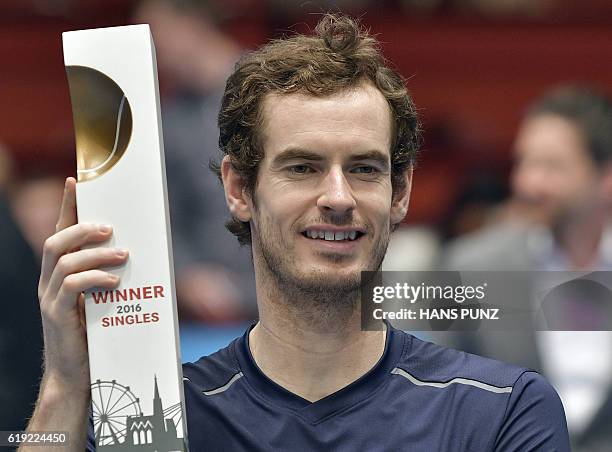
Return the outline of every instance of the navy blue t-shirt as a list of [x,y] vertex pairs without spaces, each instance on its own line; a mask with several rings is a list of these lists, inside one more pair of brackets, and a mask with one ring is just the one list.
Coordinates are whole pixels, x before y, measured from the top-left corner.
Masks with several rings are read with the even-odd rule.
[[[365,375],[342,389],[316,402],[310,402],[286,390],[265,376],[255,363],[248,345],[249,328],[244,335],[216,353],[183,366],[189,445],[191,451],[409,451],[570,451],[569,440],[562,404],[554,389],[536,372],[422,341],[388,325],[385,350],[377,364]],[[88,450],[94,450],[91,427]]]

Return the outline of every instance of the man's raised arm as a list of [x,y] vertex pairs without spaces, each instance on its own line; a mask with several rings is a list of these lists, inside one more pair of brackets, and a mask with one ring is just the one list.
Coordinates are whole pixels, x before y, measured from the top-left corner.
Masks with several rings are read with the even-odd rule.
[[[38,291],[44,335],[44,372],[36,408],[27,428],[28,432],[40,432],[61,431],[68,433],[68,444],[47,450],[85,451],[90,395],[90,382],[83,292],[94,287],[113,288],[120,282],[118,277],[100,269],[100,267],[121,265],[127,260],[127,251],[100,247],[81,249],[84,245],[91,245],[107,241],[112,236],[112,229],[109,225],[77,224],[76,205],[76,182],[74,178],[67,178],[65,186],[61,210],[55,233],[45,243]],[[38,451],[38,447],[22,445],[18,451]]]

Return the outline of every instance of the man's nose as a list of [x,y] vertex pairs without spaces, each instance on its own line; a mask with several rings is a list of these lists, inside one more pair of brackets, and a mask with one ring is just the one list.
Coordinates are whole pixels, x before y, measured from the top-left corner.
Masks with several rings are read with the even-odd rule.
[[356,202],[349,184],[341,168],[332,168],[323,181],[323,192],[318,199],[317,204],[319,208],[325,211],[333,211],[334,213],[343,214],[350,212],[356,207]]

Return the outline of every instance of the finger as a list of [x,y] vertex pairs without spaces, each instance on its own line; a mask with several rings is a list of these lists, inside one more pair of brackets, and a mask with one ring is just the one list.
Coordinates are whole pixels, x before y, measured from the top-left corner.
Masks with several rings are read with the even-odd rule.
[[110,273],[98,269],[95,269],[69,275],[65,278],[56,298],[56,303],[53,309],[58,309],[60,313],[77,306],[77,298],[82,292],[96,287],[110,289],[115,287],[119,284],[120,278]]
[[43,255],[41,269],[41,276],[39,284],[39,298],[46,289],[49,280],[60,257],[69,251],[87,244],[102,242],[109,239],[113,229],[107,225],[100,225],[88,223],[80,223],[59,231],[45,241],[43,249]]
[[76,180],[71,177],[66,178],[59,218],[56,227],[56,232],[66,228],[77,223],[76,196]]
[[54,298],[61,286],[64,280],[68,275],[104,266],[112,266],[124,263],[128,255],[127,251],[113,248],[92,248],[78,251],[61,256],[58,261],[49,280],[45,296],[48,298]]

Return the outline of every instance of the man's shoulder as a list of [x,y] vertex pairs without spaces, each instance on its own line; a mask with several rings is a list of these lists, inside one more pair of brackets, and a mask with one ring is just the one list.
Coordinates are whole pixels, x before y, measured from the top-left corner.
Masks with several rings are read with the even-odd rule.
[[479,270],[491,269],[491,265],[495,265],[495,269],[524,269],[531,261],[528,245],[528,237],[538,232],[534,229],[522,224],[512,223],[502,223],[487,227],[454,240],[445,248],[440,259],[440,266],[446,269]]
[[491,392],[509,393],[520,378],[525,375],[529,378],[541,378],[537,373],[529,369],[432,343],[409,335],[411,343],[398,363],[396,373],[404,376],[416,384],[435,384],[440,387],[447,387],[454,384],[460,384],[467,387],[487,390]]
[[205,356],[194,362],[186,363],[183,364],[183,381],[189,382],[202,390],[219,387],[225,384],[236,375],[240,373],[240,368],[236,357],[235,348],[242,339],[241,337],[235,339],[225,347],[210,355]]
[[[569,442],[563,407],[557,393],[544,377],[532,370],[427,342],[409,335],[410,347],[405,347],[404,354],[392,372],[409,383],[405,388],[415,397],[421,396],[421,404],[428,403],[441,408],[433,410],[436,416],[443,412],[454,412],[456,421],[455,426],[459,431],[492,432],[494,437],[489,438],[495,450],[550,450],[569,451]],[[484,424],[489,425],[489,430],[481,429]]]

